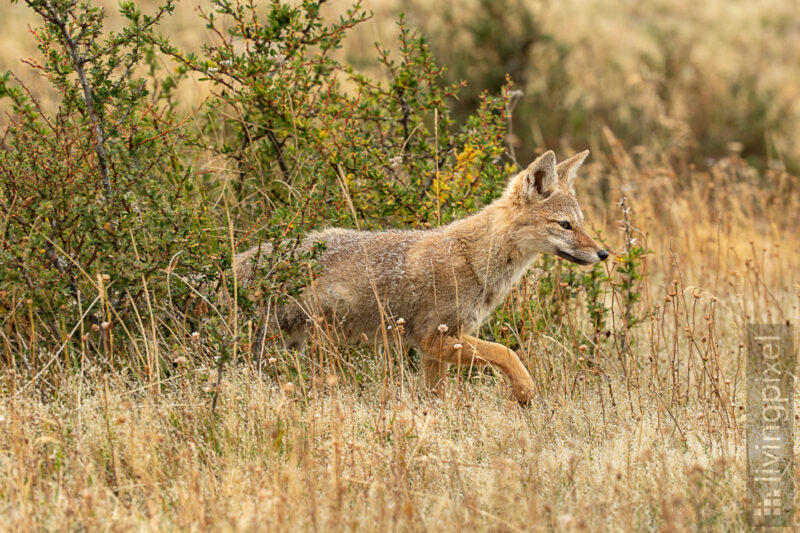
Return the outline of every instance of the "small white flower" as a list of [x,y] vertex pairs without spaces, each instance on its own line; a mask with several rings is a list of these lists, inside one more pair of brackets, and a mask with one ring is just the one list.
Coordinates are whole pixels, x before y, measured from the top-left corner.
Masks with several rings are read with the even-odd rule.
[[277,360],[275,357],[272,357],[268,359],[268,362],[271,364],[275,364]]
[[405,319],[401,318],[400,317],[397,321],[397,324],[401,326],[405,324],[406,323]]
[[463,348],[462,344],[461,343],[457,343],[453,345],[453,347],[455,350],[459,350]]
[[200,336],[199,332],[198,331],[194,331],[191,335],[192,339],[194,340],[198,340]]
[[437,329],[441,333],[446,333],[448,330],[448,326],[445,324],[440,324]]

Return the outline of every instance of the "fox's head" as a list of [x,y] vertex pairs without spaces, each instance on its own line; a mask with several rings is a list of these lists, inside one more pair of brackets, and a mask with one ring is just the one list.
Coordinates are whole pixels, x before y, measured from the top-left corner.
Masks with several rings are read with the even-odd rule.
[[578,169],[589,154],[588,149],[557,164],[554,151],[547,151],[511,180],[503,196],[506,218],[512,238],[523,253],[549,253],[582,265],[592,264],[607,258],[609,254],[594,241],[585,231],[583,214],[577,201],[573,185]]

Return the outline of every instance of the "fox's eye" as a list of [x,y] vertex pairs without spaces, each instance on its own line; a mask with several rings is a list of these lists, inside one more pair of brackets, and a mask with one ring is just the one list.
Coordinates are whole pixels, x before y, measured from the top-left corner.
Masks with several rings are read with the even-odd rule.
[[568,221],[558,221],[558,224],[563,228],[567,230],[571,230],[573,228],[572,227]]

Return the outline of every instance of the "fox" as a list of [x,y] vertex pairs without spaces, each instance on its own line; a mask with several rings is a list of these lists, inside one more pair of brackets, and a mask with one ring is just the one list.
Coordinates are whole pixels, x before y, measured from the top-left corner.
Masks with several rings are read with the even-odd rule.
[[[586,150],[558,163],[552,149],[538,156],[528,167],[510,178],[501,196],[472,215],[426,230],[361,231],[354,229],[330,228],[308,233],[298,248],[307,252],[317,241],[325,244],[317,259],[321,271],[303,290],[301,296],[272,308],[267,317],[265,338],[283,337],[285,346],[301,348],[306,342],[315,320],[336,324],[338,343],[387,344],[386,325],[396,324],[406,347],[414,347],[420,356],[424,385],[435,394],[442,394],[445,378],[450,366],[492,366],[508,379],[515,399],[525,405],[534,398],[534,381],[517,353],[505,345],[476,338],[475,334],[488,315],[501,304],[540,254],[552,254],[579,265],[590,265],[607,259],[609,255],[585,230],[584,217],[575,195],[574,184],[578,170],[590,153]],[[271,245],[264,243],[236,255],[233,261],[239,284],[253,283],[260,262],[271,253]]]

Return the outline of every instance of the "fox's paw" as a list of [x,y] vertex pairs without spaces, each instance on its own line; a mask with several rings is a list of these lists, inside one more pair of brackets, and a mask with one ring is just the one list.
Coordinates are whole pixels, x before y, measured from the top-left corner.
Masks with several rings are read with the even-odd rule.
[[435,386],[427,388],[432,397],[437,397],[440,401],[445,399],[446,388],[444,380],[440,380]]
[[530,405],[535,395],[532,383],[528,384],[515,384],[513,387],[513,392],[516,399],[520,405],[526,406]]

